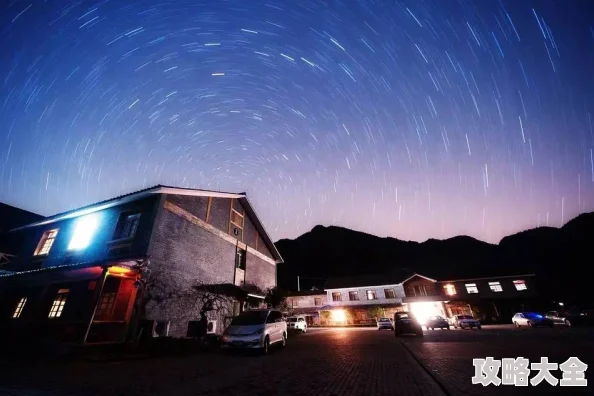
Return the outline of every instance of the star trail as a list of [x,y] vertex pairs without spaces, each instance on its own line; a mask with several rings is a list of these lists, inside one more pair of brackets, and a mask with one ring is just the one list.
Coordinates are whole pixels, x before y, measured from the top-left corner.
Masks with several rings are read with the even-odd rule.
[[274,239],[297,236],[317,224],[345,226],[383,236],[420,240],[466,234],[492,243],[513,232],[538,226],[558,226],[580,213],[594,210],[594,7],[587,1],[457,1],[443,0],[257,1],[145,0],[127,1],[7,0],[0,7],[0,201],[48,215],[156,184],[247,192]]

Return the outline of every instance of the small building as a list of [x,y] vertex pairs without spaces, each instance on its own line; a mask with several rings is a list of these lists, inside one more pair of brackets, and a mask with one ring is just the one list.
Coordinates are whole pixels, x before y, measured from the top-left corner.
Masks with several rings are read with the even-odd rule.
[[194,322],[201,318],[201,312],[208,316],[210,332],[221,333],[232,317],[244,309],[263,305],[265,290],[276,286],[276,266],[282,259],[245,193],[229,193],[163,186],[159,185],[50,217],[13,229],[8,235],[14,245],[13,258],[0,275],[0,337],[6,341],[21,338],[25,340],[45,339],[81,344],[118,343],[144,336],[151,337],[157,335],[184,337],[191,334]]
[[297,315],[304,316],[308,326],[316,326],[320,325],[320,310],[322,307],[327,305],[327,294],[325,290],[306,290],[304,291],[294,291],[288,292],[288,295],[286,299],[287,307],[286,311],[287,315],[292,316]]

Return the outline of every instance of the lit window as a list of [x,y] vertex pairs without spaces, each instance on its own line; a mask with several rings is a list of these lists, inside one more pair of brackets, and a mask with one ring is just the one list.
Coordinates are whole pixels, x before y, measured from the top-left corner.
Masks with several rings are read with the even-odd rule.
[[27,299],[26,297],[22,297],[19,301],[15,309],[12,317],[16,319],[17,318],[19,318],[22,312],[27,301]]
[[298,307],[299,305],[299,301],[297,299],[293,299],[292,302],[292,306],[294,307]]
[[376,291],[372,290],[368,290],[366,291],[367,299],[370,300],[375,300],[376,298]]
[[514,283],[514,285],[518,291],[526,290],[528,289],[524,280],[516,280],[512,282]]
[[115,232],[114,233],[113,240],[129,239],[133,238],[137,230],[140,218],[141,213],[123,213],[119,217]]
[[359,300],[358,293],[357,291],[350,291],[349,294],[349,300],[352,301],[357,301]]
[[501,282],[489,282],[489,286],[492,291],[495,292],[501,292],[503,291],[501,286],[500,283]]
[[333,301],[342,301],[341,293],[339,292],[334,292],[333,294],[332,292],[332,297]]
[[456,290],[454,285],[452,284],[447,284],[443,286],[446,295],[451,296],[456,295]]
[[478,293],[478,289],[475,283],[468,283],[470,284],[465,284],[466,289],[468,294],[474,294]]
[[395,290],[393,289],[385,289],[384,291],[386,300],[387,299],[392,299],[396,298]]
[[97,228],[99,223],[99,219],[97,214],[93,214],[86,216],[82,217],[76,220],[74,231],[67,250],[81,250],[86,248],[89,244]]
[[67,297],[70,289],[59,289],[51,308],[48,317],[51,318],[59,318],[61,315],[66,302]]
[[423,285],[414,285],[413,288],[415,296],[427,296],[427,292],[425,286]]
[[316,306],[320,306],[322,303],[322,299],[320,298],[314,298],[314,305]]
[[58,233],[58,229],[52,229],[54,230],[49,230],[44,233],[35,251],[34,256],[48,255],[50,251],[53,244]]

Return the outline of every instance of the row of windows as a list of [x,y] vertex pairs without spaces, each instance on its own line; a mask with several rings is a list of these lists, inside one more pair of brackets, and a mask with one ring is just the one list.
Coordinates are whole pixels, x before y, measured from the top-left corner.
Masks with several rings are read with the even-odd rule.
[[[480,293],[476,283],[466,283],[465,287],[468,294],[475,294]],[[528,290],[527,286],[524,280],[514,280],[513,284],[516,290],[519,291]],[[488,286],[492,292],[501,292],[504,290],[499,282],[495,281],[493,282],[488,282]],[[445,294],[451,296],[456,294],[456,287],[452,284],[447,284],[443,286],[444,288]]]
[[[323,301],[322,298],[316,297],[314,299],[314,305],[317,306],[321,306]],[[291,300],[292,307],[298,307],[299,305],[299,300],[294,298]]]
[[[385,299],[392,299],[396,298],[396,293],[394,289],[384,289]],[[378,298],[375,290],[366,290],[366,300],[374,300]],[[349,291],[348,293],[349,297],[349,301],[359,301],[360,299],[357,291]],[[342,301],[342,292],[333,292],[332,297],[333,301]]]
[[[48,318],[59,318],[62,314],[69,293],[69,289],[59,289],[49,311]],[[27,302],[27,297],[22,297],[18,302],[13,313],[12,318],[18,319],[21,315]]]
[[[98,226],[98,221],[97,214],[85,216],[77,219],[74,231],[68,246],[68,250],[79,250],[87,247],[94,233]],[[140,218],[140,213],[122,213],[119,218],[113,235],[112,240],[123,240],[133,238],[137,230]],[[53,229],[44,232],[40,240],[34,253],[34,256],[44,256],[49,254],[54,243],[58,235],[59,229]]]

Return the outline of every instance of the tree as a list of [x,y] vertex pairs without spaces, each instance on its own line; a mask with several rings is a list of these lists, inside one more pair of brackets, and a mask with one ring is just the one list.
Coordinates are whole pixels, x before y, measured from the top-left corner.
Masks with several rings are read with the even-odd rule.
[[377,319],[383,316],[384,314],[384,310],[378,306],[373,306],[368,309],[368,313],[369,317],[373,319]]
[[269,307],[277,309],[287,308],[286,298],[286,294],[283,290],[278,287],[273,287],[268,289],[267,290],[265,296],[265,302]]

